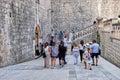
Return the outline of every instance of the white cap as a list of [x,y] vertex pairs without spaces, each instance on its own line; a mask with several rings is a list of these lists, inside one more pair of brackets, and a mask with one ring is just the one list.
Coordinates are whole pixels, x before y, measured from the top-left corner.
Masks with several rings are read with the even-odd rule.
[[89,43],[86,43],[86,48],[89,48],[90,47]]
[[89,43],[86,43],[86,46],[89,46]]

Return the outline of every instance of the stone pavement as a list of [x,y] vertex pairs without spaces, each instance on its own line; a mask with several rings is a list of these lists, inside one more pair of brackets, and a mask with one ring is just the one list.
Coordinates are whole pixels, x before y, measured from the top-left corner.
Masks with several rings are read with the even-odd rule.
[[120,80],[120,69],[111,64],[102,58],[100,57],[99,61],[99,65],[97,66],[93,66],[93,69],[92,70],[86,69],[84,69],[84,65],[80,63],[76,65],[73,64],[73,56],[71,55],[67,55],[66,59],[68,63],[68,64],[61,68],[58,64],[58,59],[57,61],[57,65],[55,69],[51,69],[49,68],[47,69],[43,68],[43,58],[41,58],[30,61],[19,64],[6,67],[2,68],[0,68],[0,80]]

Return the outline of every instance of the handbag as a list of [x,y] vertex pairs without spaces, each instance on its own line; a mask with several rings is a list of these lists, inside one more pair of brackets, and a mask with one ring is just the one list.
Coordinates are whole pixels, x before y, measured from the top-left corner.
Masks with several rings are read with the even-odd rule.
[[35,53],[36,56],[39,56],[40,54],[39,50],[36,50]]
[[87,55],[86,53],[86,58],[90,58],[91,56],[89,52]]
[[43,54],[43,58],[46,58],[46,55],[44,49],[42,53]]

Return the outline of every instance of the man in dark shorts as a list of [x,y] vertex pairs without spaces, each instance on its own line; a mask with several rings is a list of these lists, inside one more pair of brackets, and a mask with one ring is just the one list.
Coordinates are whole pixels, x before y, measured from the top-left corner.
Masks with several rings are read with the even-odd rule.
[[91,49],[92,55],[91,54],[93,65],[95,65],[94,60],[94,55],[96,59],[96,67],[98,65],[98,61],[99,49],[99,44],[95,42],[97,41],[95,40],[91,41],[94,43],[91,45]]

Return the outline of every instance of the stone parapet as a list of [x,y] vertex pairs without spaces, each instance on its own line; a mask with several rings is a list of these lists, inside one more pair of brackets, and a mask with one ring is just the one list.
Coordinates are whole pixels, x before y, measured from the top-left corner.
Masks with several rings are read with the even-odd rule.
[[[120,24],[118,23],[112,23],[112,19],[111,22],[110,21],[106,21],[102,24],[105,24],[109,22],[110,24],[106,25],[103,26],[102,29],[99,30],[101,40],[100,38],[101,43],[100,41],[101,49],[102,53],[101,56],[108,60],[117,66],[120,67],[120,57],[119,59],[120,55],[120,50],[119,52],[120,46],[120,35],[119,37],[120,33],[120,28],[119,30]],[[108,30],[107,28],[108,28],[109,28]],[[107,30],[106,32],[106,28]]]

